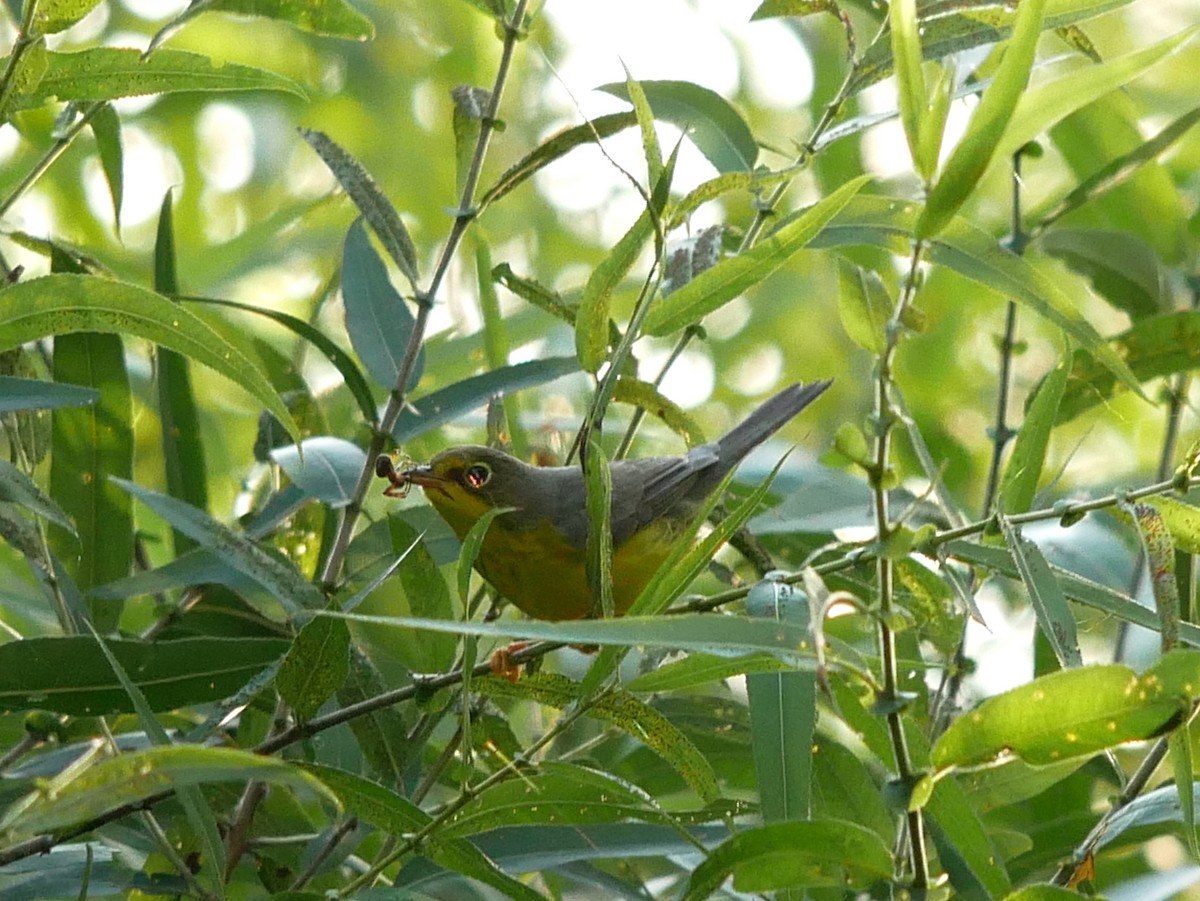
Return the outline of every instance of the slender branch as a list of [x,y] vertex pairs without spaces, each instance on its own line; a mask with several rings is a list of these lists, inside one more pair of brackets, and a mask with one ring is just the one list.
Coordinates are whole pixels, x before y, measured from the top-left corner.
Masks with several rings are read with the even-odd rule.
[[516,44],[520,37],[529,0],[517,0],[511,21],[505,24],[502,52],[487,109],[484,114],[470,165],[466,174],[454,220],[426,290],[418,296],[418,309],[412,333],[399,366],[396,380],[378,428],[372,439],[366,455],[366,463],[355,486],[350,503],[343,510],[337,531],[319,580],[326,590],[331,590],[339,573],[367,492],[374,479],[374,461],[383,451],[404,406],[406,389],[423,342],[430,312],[467,228],[475,217],[474,198],[489,144],[496,125],[499,106],[508,77]]
[[[904,332],[907,313],[915,297],[924,245],[916,241],[912,249],[907,278],[885,330],[885,345],[877,360],[874,411],[875,443],[873,464],[868,474],[872,489],[877,545],[881,550],[886,547],[896,527],[891,521],[888,486],[891,470],[891,437],[899,418],[890,398],[894,362],[900,339]],[[885,552],[876,557],[876,569],[879,617],[878,630],[884,698],[893,702],[899,698],[899,671],[895,634],[889,623],[894,597],[894,562]],[[914,890],[922,890],[930,884],[922,812],[917,808],[907,813],[909,852],[912,866]],[[899,778],[906,783],[911,783],[917,775],[910,756],[900,706],[892,702],[886,718]]]

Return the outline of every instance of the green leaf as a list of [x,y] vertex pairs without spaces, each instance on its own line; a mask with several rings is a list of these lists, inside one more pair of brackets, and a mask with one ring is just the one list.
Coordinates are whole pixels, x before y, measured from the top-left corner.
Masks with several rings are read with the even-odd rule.
[[643,150],[647,165],[648,180],[651,185],[657,183],[662,173],[663,167],[662,152],[654,126],[653,114],[647,97],[640,83],[632,77],[627,66],[623,65],[626,75],[626,98],[633,105],[642,137]]
[[651,335],[662,336],[691,325],[766,278],[811,241],[869,180],[870,176],[861,176],[840,187],[826,198],[781,226],[769,236],[744,253],[722,261],[654,305],[645,318],[643,332]]
[[[615,726],[649,747],[671,765],[696,793],[708,804],[720,797],[716,774],[711,765],[684,733],[662,714],[627,692],[614,690],[606,693],[587,707],[587,715]],[[521,698],[562,709],[572,706],[584,697],[579,684],[557,674],[538,673],[524,676],[515,683],[500,677],[491,677],[474,683],[481,693],[491,697]],[[531,800],[536,804],[538,800],[535,795]]]
[[614,389],[613,398],[615,402],[630,404],[639,407],[659,419],[665,425],[683,438],[689,448],[704,443],[703,433],[696,420],[658,390],[653,384],[628,377],[619,377]]
[[857,345],[873,354],[881,353],[885,344],[885,328],[891,314],[891,301],[886,287],[877,273],[858,267],[846,260],[838,259],[839,277],[838,308],[840,320],[847,334]]
[[643,247],[654,231],[651,212],[648,207],[641,214],[629,230],[593,271],[584,287],[576,315],[575,326],[576,354],[584,371],[596,374],[606,360],[610,333],[609,328],[612,294],[636,261]]
[[286,472],[290,480],[307,494],[336,509],[346,506],[353,500],[354,488],[367,462],[364,450],[349,441],[331,436],[319,436],[305,439],[300,445],[272,448],[270,458]]
[[[415,330],[416,320],[403,298],[392,287],[385,266],[372,247],[361,217],[351,225],[345,241],[341,274],[341,282],[347,332],[360,359],[377,384],[390,391],[396,385],[399,368]],[[409,391],[419,382],[424,369],[424,349],[418,353],[406,386],[400,386]]]
[[575,357],[550,357],[516,364],[468,378],[422,397],[403,410],[392,433],[393,438],[399,446],[485,404],[491,396],[545,384],[565,375],[579,372],[579,365]]
[[81,332],[95,332],[137,336],[169,348],[211,368],[247,390],[279,420],[296,441],[301,438],[297,426],[282,400],[255,364],[190,312],[157,294],[134,285],[97,277],[68,274],[53,274],[11,286],[0,293],[0,351],[49,336]]
[[638,124],[636,114],[632,111],[598,117],[583,124],[565,129],[553,135],[502,174],[495,184],[483,194],[479,204],[481,210],[505,196],[538,171],[578,147],[591,144]]
[[815,887],[862,888],[877,880],[892,878],[892,855],[878,835],[853,822],[830,819],[818,821],[778,823],[743,830],[715,848],[693,872],[683,897],[684,901],[697,901],[710,897],[732,873],[735,887],[739,892],[764,892],[777,889]]
[[[1077,311],[1072,301],[1050,275],[1039,270],[1029,260],[1000,249],[994,237],[959,217],[955,218],[927,244],[927,256],[932,262],[949,267],[960,274],[1018,302],[1061,329],[1101,361],[1104,367],[1128,386],[1134,387],[1138,381],[1124,361]],[[904,255],[909,253],[917,207],[907,201],[863,195],[855,198],[809,243],[814,249],[863,244],[878,246]]]
[[613,593],[612,477],[608,459],[595,433],[590,431],[587,440],[584,471],[586,495],[586,510],[589,526],[586,547],[586,566],[587,582],[592,594],[591,614],[610,618],[616,615]]
[[[390,789],[352,773],[315,763],[307,763],[305,769],[319,779],[335,793],[349,813],[391,835],[413,834],[428,826],[433,818],[406,798]],[[468,841],[447,836],[445,828],[432,831],[422,849],[434,862],[448,869],[469,876],[495,888],[507,897],[524,901],[542,901],[543,896],[506,874],[487,856]]]
[[[351,719],[348,725],[364,758],[381,780],[387,783],[397,784],[403,777],[411,754],[418,750],[409,738],[404,716],[396,706],[372,710]],[[368,657],[352,645],[350,655],[350,671],[337,696],[338,702],[345,707],[377,697],[390,688]],[[339,791],[335,782],[330,788]]]
[[[123,479],[113,479],[116,484],[138,499],[160,516],[208,549],[218,554],[225,563],[266,589],[289,616],[304,608],[316,609],[323,605],[324,599],[319,589],[307,581],[291,565],[269,554],[243,534],[236,533],[199,510],[182,502]],[[261,613],[278,621],[278,610],[260,609]]]
[[1193,25],[1151,46],[1097,64],[1086,64],[1060,78],[1039,83],[1023,93],[1003,135],[997,137],[994,158],[1004,159],[1072,113],[1132,81],[1158,62],[1177,52],[1200,31],[1200,25]]
[[349,670],[350,633],[344,621],[325,618],[317,618],[308,622],[300,631],[284,659],[276,675],[275,684],[281,696],[303,721],[315,715],[323,703],[335,694],[345,681]]
[[922,66],[920,41],[917,24],[916,0],[896,0],[888,7],[889,22],[899,102],[900,117],[913,161],[921,178],[928,181],[934,170],[925,168],[920,139],[923,118],[928,114],[928,93]]
[[[1046,0],[1024,0],[1018,6],[1011,39],[991,84],[984,92],[963,135],[928,194],[925,206],[916,224],[915,235],[920,241],[931,237],[943,229],[970,195],[986,170],[1025,90],[1035,56]],[[1026,138],[1014,146],[1013,150],[1025,144]]]
[[224,748],[176,745],[154,747],[101,760],[48,794],[36,793],[10,809],[0,828],[15,834],[33,834],[53,831],[90,820],[108,811],[182,786],[226,782],[259,781],[307,792],[336,801],[336,797],[315,778],[290,763],[245,751]]
[[[55,381],[76,383],[100,390],[100,403],[92,407],[61,409],[54,414],[50,480],[50,493],[76,525],[70,532],[55,527],[50,529],[50,546],[82,591],[128,575],[134,559],[134,525],[129,499],[107,480],[111,477],[130,477],[133,465],[132,397],[121,340],[117,336],[86,332],[56,336],[53,363]],[[120,616],[120,605],[91,603],[88,608],[99,631],[113,631]]]
[[318,615],[343,617],[352,621],[462,635],[474,635],[495,638],[523,638],[577,644],[661,647],[739,656],[750,652],[765,651],[798,668],[815,668],[815,657],[806,647],[807,632],[786,623],[775,623],[728,615],[692,614],[669,616],[625,616],[607,620],[544,621],[526,620],[503,620],[490,623],[357,614],[322,611]]
[[787,665],[774,656],[763,653],[732,657],[719,656],[705,653],[692,653],[682,659],[666,663],[649,672],[639,675],[624,686],[628,691],[654,693],[674,691],[702,685],[707,685],[740,675],[758,673],[772,673],[787,669]]
[[202,6],[204,11],[221,11],[253,16],[265,17],[285,22],[302,30],[320,35],[360,41],[371,40],[375,35],[373,23],[345,0],[210,0]]
[[14,503],[23,509],[59,526],[75,535],[75,527],[68,515],[52,498],[45,494],[31,478],[8,461],[0,459],[0,500]]
[[[751,720],[751,740],[764,822],[806,819],[810,815],[813,745],[816,717],[816,672],[775,672],[750,674],[746,680]],[[748,613],[765,607],[763,615],[776,620],[784,619],[806,629],[809,622],[807,599],[801,590],[782,582],[765,580],[754,584],[747,599]]]
[[221,299],[193,296],[180,296],[180,301],[226,307],[252,313],[278,323],[309,343],[320,352],[342,377],[358,405],[360,411],[367,422],[375,423],[378,415],[374,399],[361,370],[350,356],[316,327],[292,315],[275,310]]
[[[398,517],[389,517],[388,524],[392,555],[407,553],[397,573],[409,614],[420,617],[450,620],[454,617],[453,603],[450,590],[445,579],[417,530],[411,525]],[[452,666],[458,642],[453,636],[414,632],[403,660],[415,672],[429,673],[445,671]],[[465,565],[460,571],[460,588],[463,574],[469,575],[473,562]]]
[[750,17],[751,22],[769,18],[789,16],[800,17],[816,13],[823,12],[835,7],[833,0],[763,0]]
[[1040,629],[1054,650],[1056,656],[1063,667],[1078,667],[1082,665],[1075,621],[1064,595],[1049,565],[1035,543],[1023,537],[1006,516],[1000,516],[1002,532],[1025,586]]
[[100,393],[97,389],[36,379],[21,378],[10,376],[0,376],[0,413],[26,410],[89,406],[97,403],[100,399]]
[[[156,349],[157,397],[161,428],[161,444],[168,494],[203,510],[208,508],[208,475],[199,410],[192,384],[188,359],[174,351],[161,347]],[[179,290],[177,273],[171,191],[167,191],[162,201],[155,245],[154,289],[161,294],[176,294]],[[173,530],[173,545],[177,556],[195,547],[194,542],[178,530]]]
[[91,118],[89,123],[96,140],[99,157],[112,200],[115,232],[120,235],[121,212],[123,201],[123,167],[124,159],[119,116],[110,103],[100,103]]
[[1154,503],[1132,504],[1132,511],[1145,554],[1157,613],[1161,626],[1161,649],[1165,654],[1178,644],[1181,619],[1179,588],[1176,578],[1175,561],[1177,551],[1165,518]]
[[37,107],[52,97],[62,101],[101,101],[152,94],[191,92],[278,91],[305,98],[304,91],[292,81],[269,71],[233,63],[216,66],[207,56],[174,49],[159,49],[147,59],[137,49],[98,47],[71,53],[47,52],[47,71],[36,87],[16,98],[16,102],[23,108]]
[[1039,239],[1040,249],[1063,260],[1074,270],[1087,277],[1096,291],[1115,307],[1136,320],[1160,313],[1170,312],[1171,302],[1167,283],[1168,273],[1152,247],[1132,233],[1108,230],[1056,228]]
[[[1134,378],[1139,382],[1194,369],[1200,366],[1200,311],[1190,310],[1154,316],[1139,320],[1128,330],[1110,339],[1105,348],[1119,354],[1125,361]],[[1119,394],[1114,373],[1086,352],[1076,350],[1071,370],[1058,411],[1058,423],[1067,422],[1099,403],[1104,403]]]
[[320,156],[372,228],[396,265],[408,280],[414,291],[419,289],[418,267],[415,247],[398,213],[379,186],[359,161],[321,132],[301,128],[300,134]]
[[[223,897],[223,887],[217,875],[225,872],[226,862],[225,850],[212,808],[206,802],[198,787],[194,785],[185,785],[177,788],[175,794],[181,805],[194,832],[200,837],[206,858],[215,864],[203,878],[203,883],[219,897]],[[141,726],[155,746],[171,746],[171,741],[167,732],[158,721],[146,697],[128,675],[116,657],[96,631],[89,625],[93,637],[134,708]]]
[[[681,129],[720,173],[752,171],[758,155],[758,145],[745,120],[726,100],[713,91],[690,82],[665,80],[639,82],[656,119],[667,121]],[[612,82],[597,89],[631,102],[627,85]]]
[[933,763],[940,769],[986,764],[1010,753],[1034,765],[1093,754],[1126,742],[1153,738],[1176,726],[1200,684],[1200,651],[1176,649],[1140,677],[1126,667],[1117,665],[1080,667],[1056,672],[984,701],[979,707],[955,721],[933,747]]
[[1191,739],[1186,728],[1174,730],[1169,738],[1169,748],[1186,843],[1193,859],[1200,858],[1200,844],[1197,840],[1196,830],[1193,765]]
[[80,20],[99,4],[100,0],[44,0],[38,3],[34,17],[35,31],[45,35],[56,34],[70,27]]
[[[240,639],[203,637],[150,643],[131,640],[106,639],[107,647],[155,712],[207,703],[228,696],[286,652],[289,642],[277,639]],[[41,709],[80,716],[135,712],[130,700],[96,642],[88,635],[31,638],[0,645],[0,706],[8,710]]]
[[999,492],[999,509],[1006,514],[1024,513],[1031,509],[1037,491],[1049,441],[1068,377],[1068,365],[1062,360],[1038,385],[1029,402],[1024,421],[1019,430],[1001,481]]
[[1200,509],[1189,503],[1167,495],[1159,495],[1148,501],[1158,512],[1170,532],[1171,537],[1180,550],[1190,554],[1200,554]]

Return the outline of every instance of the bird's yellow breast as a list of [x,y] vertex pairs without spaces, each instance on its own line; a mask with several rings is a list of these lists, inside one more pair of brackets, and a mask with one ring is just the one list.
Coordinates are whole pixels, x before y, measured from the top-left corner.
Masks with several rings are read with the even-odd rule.
[[[506,528],[502,514],[488,527],[475,567],[502,594],[529,616],[547,620],[577,619],[586,616],[592,608],[592,595],[587,580],[586,551],[573,546],[546,520],[531,530],[517,531]],[[624,614],[669,554],[679,534],[679,525],[664,518],[637,532],[615,549],[612,569],[614,604],[617,615]],[[468,497],[440,498],[432,491],[430,499],[461,539],[488,506],[481,499]]]

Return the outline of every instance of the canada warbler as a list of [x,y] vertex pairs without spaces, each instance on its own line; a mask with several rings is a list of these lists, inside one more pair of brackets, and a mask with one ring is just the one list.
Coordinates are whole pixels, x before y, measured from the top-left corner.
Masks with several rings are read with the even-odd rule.
[[[386,465],[379,471],[398,484],[419,484],[434,507],[461,540],[480,516],[493,507],[515,508],[496,517],[489,527],[474,566],[498,591],[528,615],[545,620],[581,619],[593,608],[586,572],[588,520],[585,483],[579,466],[533,467],[501,451],[480,446],[456,446],[438,453],[429,464],[394,473]],[[627,610],[664,560],[711,492],[746,455],[828,389],[830,380],[803,385],[796,383],[773,396],[724,437],[676,456],[623,460],[611,463],[613,560],[612,569],[614,603],[618,615]]]

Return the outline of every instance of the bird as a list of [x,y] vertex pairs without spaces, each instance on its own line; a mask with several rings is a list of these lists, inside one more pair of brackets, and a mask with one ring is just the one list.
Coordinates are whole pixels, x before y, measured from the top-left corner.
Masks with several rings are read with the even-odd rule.
[[[584,476],[579,466],[534,467],[498,449],[466,444],[441,451],[427,463],[397,470],[388,456],[379,457],[375,471],[392,482],[384,493],[392,496],[406,492],[411,485],[420,486],[431,505],[461,540],[481,516],[495,507],[513,508],[490,522],[474,567],[504,597],[532,618],[554,621],[580,619],[597,613],[587,575],[587,543],[589,527]],[[679,455],[618,460],[611,464],[612,584],[615,614],[624,614],[678,543],[704,503],[728,473],[754,449],[824,393],[833,380],[791,384],[771,397],[724,436]]]

